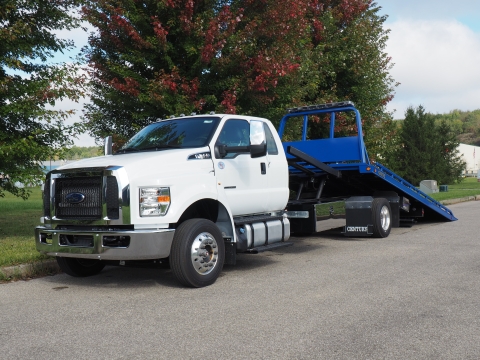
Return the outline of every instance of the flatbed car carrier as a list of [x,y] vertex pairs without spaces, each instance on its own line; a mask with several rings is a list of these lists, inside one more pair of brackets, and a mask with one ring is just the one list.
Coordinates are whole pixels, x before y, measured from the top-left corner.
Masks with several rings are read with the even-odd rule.
[[[363,138],[361,116],[351,101],[302,107],[290,109],[280,122],[279,135],[283,139],[289,121],[296,120],[296,125],[301,124],[301,138],[295,141],[282,141],[289,164],[289,188],[293,194],[288,203],[288,210],[299,217],[291,219],[292,232],[310,233],[344,225],[344,234],[350,236],[388,236],[389,229],[385,221],[390,221],[393,227],[410,226],[419,219],[442,221],[452,221],[456,220],[451,210],[432,198],[404,179],[379,163],[370,162]],[[308,139],[311,125],[329,118],[327,137],[320,139]],[[336,127],[336,118],[350,112],[350,133],[356,131],[356,135],[339,136]],[[390,219],[384,219],[382,232],[381,218],[388,215],[379,213],[377,217],[378,225],[372,222],[373,211],[377,210],[379,200],[374,199],[387,199],[391,209]]]

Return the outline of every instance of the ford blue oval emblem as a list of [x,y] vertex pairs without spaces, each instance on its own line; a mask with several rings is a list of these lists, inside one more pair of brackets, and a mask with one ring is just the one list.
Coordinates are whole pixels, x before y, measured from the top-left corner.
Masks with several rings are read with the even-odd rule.
[[66,201],[71,204],[77,204],[83,202],[85,199],[85,195],[81,193],[77,192],[73,192],[66,195]]

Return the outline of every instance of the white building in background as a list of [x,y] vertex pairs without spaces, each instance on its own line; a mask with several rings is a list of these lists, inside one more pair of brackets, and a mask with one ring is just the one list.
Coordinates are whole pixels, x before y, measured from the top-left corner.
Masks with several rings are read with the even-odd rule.
[[476,176],[479,169],[480,161],[480,147],[471,145],[463,144],[459,144],[458,148],[460,157],[466,164],[465,169],[465,173],[464,171],[465,176]]

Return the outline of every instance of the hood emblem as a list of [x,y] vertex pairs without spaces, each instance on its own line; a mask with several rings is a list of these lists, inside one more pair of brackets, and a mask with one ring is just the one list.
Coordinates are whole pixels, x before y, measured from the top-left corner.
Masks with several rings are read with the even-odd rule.
[[74,192],[67,194],[65,198],[66,201],[71,204],[78,204],[84,201],[85,199],[85,195],[79,192]]

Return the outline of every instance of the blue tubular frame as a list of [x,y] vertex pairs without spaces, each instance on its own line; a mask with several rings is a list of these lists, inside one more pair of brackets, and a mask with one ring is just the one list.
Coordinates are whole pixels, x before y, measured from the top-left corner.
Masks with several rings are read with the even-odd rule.
[[[344,138],[335,138],[334,133],[336,114],[338,112],[344,112],[351,111],[355,113],[355,119],[357,128],[356,145],[351,141],[345,141],[342,147],[344,151],[338,151],[334,160],[326,161],[330,163],[339,163],[347,161],[356,161],[367,164],[370,164],[367,151],[364,143],[362,126],[360,113],[351,102],[327,104],[323,108],[307,107],[292,110],[281,119],[278,133],[281,139],[283,135],[288,118],[303,116],[303,130],[302,128],[301,150],[314,157],[318,157],[318,152],[315,148],[314,140],[307,140],[308,116],[326,113],[331,113],[329,139],[319,139],[315,141],[334,140],[339,145]],[[354,159],[345,158],[347,153],[359,153]],[[284,143],[284,147],[291,145],[295,147],[299,145],[298,141]],[[357,149],[352,149],[353,145]]]

